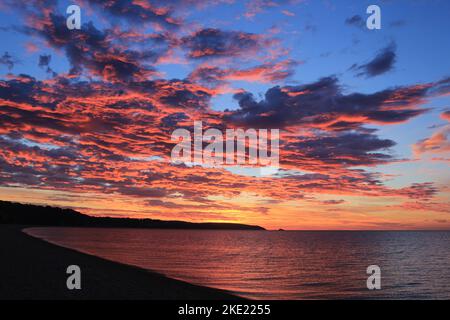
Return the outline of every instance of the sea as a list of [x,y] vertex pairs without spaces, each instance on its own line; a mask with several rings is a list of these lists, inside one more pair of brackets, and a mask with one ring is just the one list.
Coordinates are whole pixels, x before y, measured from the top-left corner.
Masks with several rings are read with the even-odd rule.
[[58,245],[103,258],[157,272],[167,276],[200,285],[227,290],[234,294],[250,299],[290,300],[311,299],[450,299],[450,231],[267,231],[183,230],[129,229],[40,227],[26,229],[26,233]]

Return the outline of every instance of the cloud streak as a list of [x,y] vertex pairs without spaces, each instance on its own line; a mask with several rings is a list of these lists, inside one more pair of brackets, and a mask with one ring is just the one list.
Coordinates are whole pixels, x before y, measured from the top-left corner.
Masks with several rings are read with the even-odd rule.
[[369,78],[381,75],[388,72],[392,70],[396,61],[396,44],[391,44],[380,51],[372,60],[367,63],[360,65],[356,64],[352,65],[350,69],[354,71],[358,77],[364,77]]

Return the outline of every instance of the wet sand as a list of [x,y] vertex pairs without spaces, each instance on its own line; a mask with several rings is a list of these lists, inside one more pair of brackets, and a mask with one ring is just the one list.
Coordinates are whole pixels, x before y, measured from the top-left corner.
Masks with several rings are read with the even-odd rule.
[[[51,244],[39,239],[34,238],[21,231],[27,226],[0,225],[0,299],[96,299],[141,299],[163,300],[186,299],[190,300],[205,299],[211,300],[230,299],[237,299],[239,298],[221,290],[194,285],[139,268],[110,261]],[[68,290],[66,286],[67,277],[66,270],[69,265],[78,265],[81,269],[81,290]]]

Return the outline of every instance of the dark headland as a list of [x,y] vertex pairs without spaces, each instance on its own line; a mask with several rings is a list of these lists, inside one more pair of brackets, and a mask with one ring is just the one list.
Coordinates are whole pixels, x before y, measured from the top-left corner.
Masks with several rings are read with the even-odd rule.
[[[131,299],[184,300],[209,299],[218,300],[239,298],[225,291],[191,284],[164,276],[160,274],[135,267],[118,263],[64,248],[30,236],[22,232],[24,228],[38,225],[57,226],[98,227],[153,228],[224,229],[233,229],[231,224],[192,224],[187,222],[109,218],[94,218],[69,209],[24,205],[8,202],[0,201],[0,300],[15,299]],[[67,275],[66,270],[69,265],[79,265],[82,273],[82,290],[68,290],[66,286]],[[261,230],[257,226],[233,225],[238,229]]]
[[4,201],[0,201],[0,224],[13,224],[43,226],[59,226],[82,227],[87,227],[134,228],[176,229],[206,229],[229,230],[266,230],[260,226],[232,223],[194,223],[182,221],[169,221],[153,219],[120,218],[110,217],[96,217],[83,214],[74,210],[48,206],[41,206]]

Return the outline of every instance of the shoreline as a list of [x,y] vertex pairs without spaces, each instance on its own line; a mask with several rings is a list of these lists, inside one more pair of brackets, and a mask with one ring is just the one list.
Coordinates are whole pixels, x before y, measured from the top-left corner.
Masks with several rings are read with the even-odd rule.
[[[2,278],[0,282],[0,300],[102,300],[106,299],[121,300],[230,300],[243,299],[224,290],[191,284],[180,280],[170,278],[162,274],[137,267],[105,259],[54,244],[27,234],[22,230],[36,226],[30,225],[0,225],[0,273]],[[66,281],[70,275],[65,272],[69,265],[78,265],[81,269],[81,290],[67,290]]]

